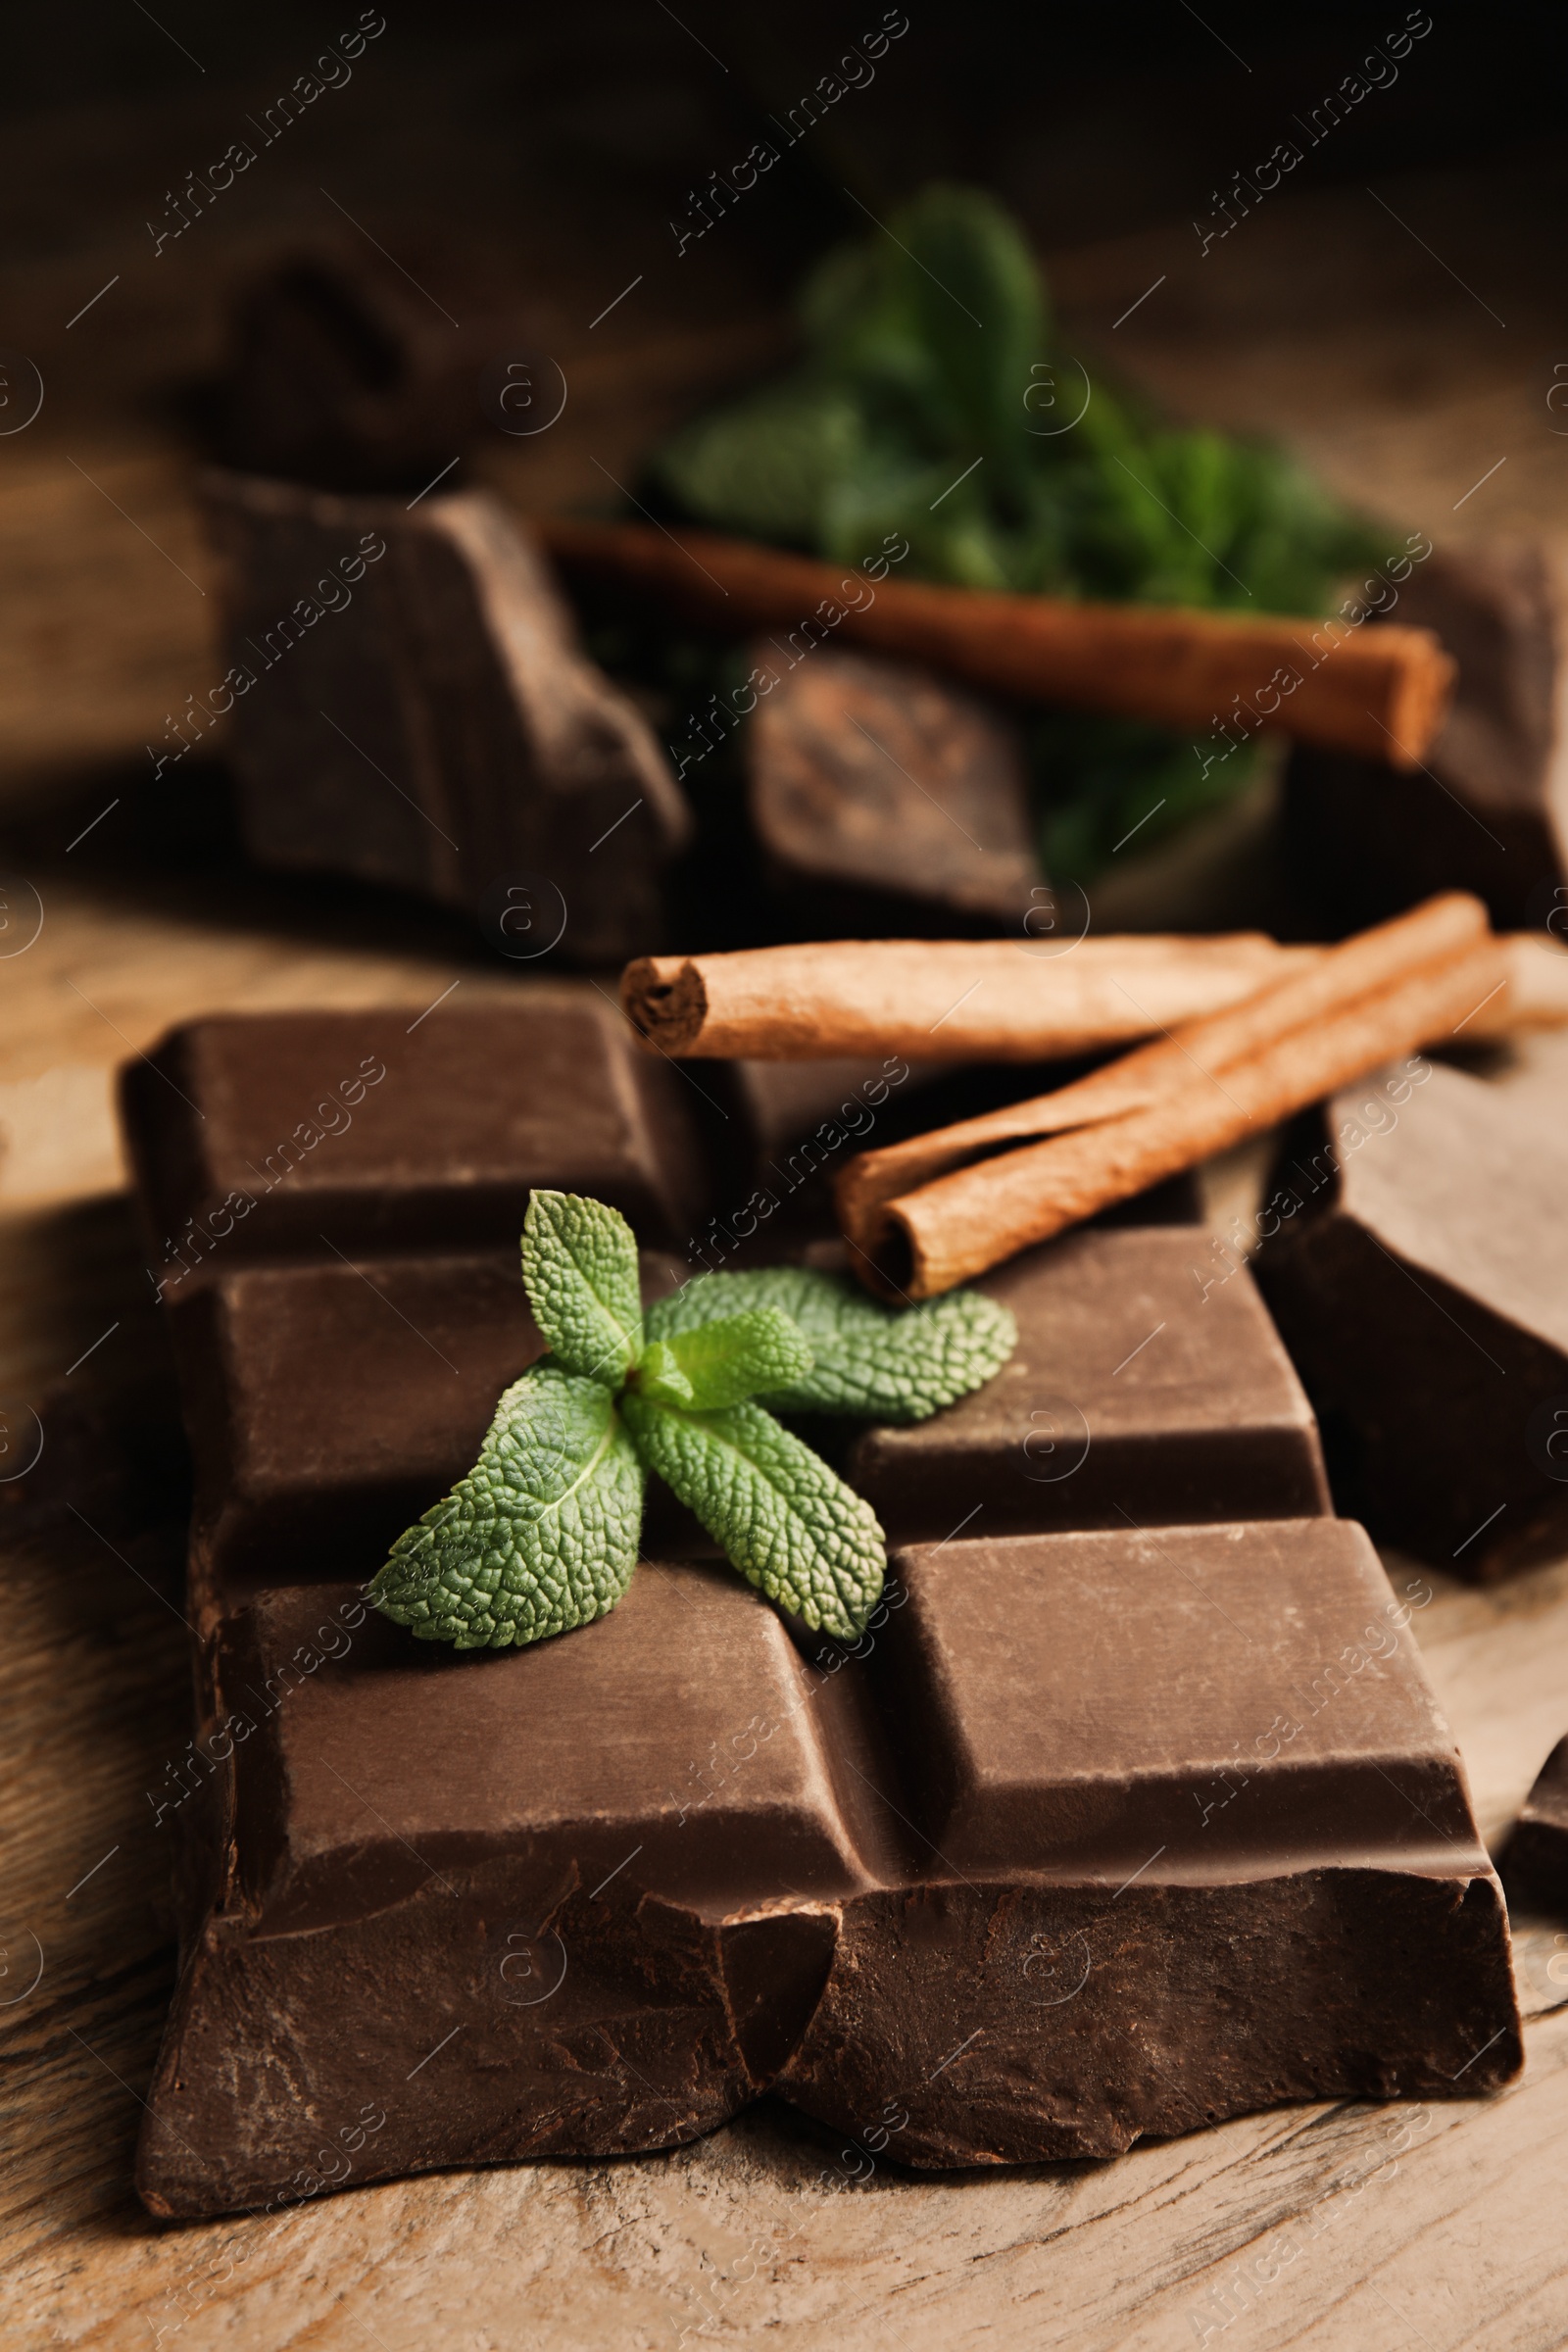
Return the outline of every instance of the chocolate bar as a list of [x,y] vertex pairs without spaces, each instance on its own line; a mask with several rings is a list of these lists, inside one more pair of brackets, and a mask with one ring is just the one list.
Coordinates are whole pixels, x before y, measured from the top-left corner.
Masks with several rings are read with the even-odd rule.
[[1568,1740],[1565,1737],[1551,1751],[1533,1785],[1497,1864],[1512,1898],[1559,1916],[1568,1916]]
[[619,1011],[587,988],[519,987],[513,1002],[445,1000],[423,1014],[410,1008],[213,1017],[178,1027],[122,1073],[122,1098],[128,1147],[165,1286],[176,1290],[189,1274],[243,1258],[404,1250],[419,1246],[514,1249],[531,1188],[547,1184],[596,1197],[620,1209],[650,1245],[684,1249],[712,1184],[708,1155],[717,1107],[667,1059],[641,1051]]
[[1190,1228],[1152,1226],[1078,1231],[1028,1252],[974,1286],[1010,1307],[1020,1340],[1010,1362],[983,1388],[925,1423],[871,1428],[854,1445],[847,1476],[870,1500],[891,1536],[906,1541],[1058,1527],[1109,1527],[1226,1518],[1298,1517],[1332,1510],[1315,1422],[1300,1384],[1246,1269],[1203,1293],[1209,1251]]
[[1288,1137],[1260,1221],[1254,1271],[1319,1417],[1336,1502],[1383,1539],[1470,1578],[1488,1579],[1559,1546],[1568,1518],[1568,1244],[1561,1213],[1562,1171],[1568,1155],[1568,1040],[1543,1037],[1516,1048],[1488,1074],[1416,1060],[1334,1098]]
[[1103,2155],[1278,2099],[1472,2094],[1506,2081],[1521,2060],[1502,1897],[1475,1831],[1459,1762],[1386,1578],[1359,1530],[1321,1520],[961,1542],[894,1554],[886,1603],[858,1657],[804,1661],[779,1621],[725,1567],[644,1563],[617,1611],[574,1635],[517,1652],[435,1655],[366,1610],[357,1585],[270,1589],[221,1631],[200,1749],[221,1802],[206,1843],[206,1903],[152,2090],[136,2178],[155,2213],[195,2217],[438,2165],[621,2153],[680,2144],[769,2090],[849,2132],[896,2107],[902,2162],[935,2167]]
[[[409,509],[402,500],[345,499],[258,478],[214,474],[205,485],[205,510],[222,564],[229,670],[214,701],[227,717],[246,847],[263,865],[334,872],[415,892],[478,916],[500,954],[528,960],[551,951],[578,964],[619,959],[659,936],[662,874],[691,835],[690,809],[643,715],[580,651],[570,614],[529,539],[493,498],[476,494],[432,498]],[[166,760],[184,757],[186,724],[202,735],[204,716],[170,718]]]
[[956,927],[1023,931],[1043,875],[1032,836],[1027,774],[1019,732],[1001,712],[915,664],[823,648],[795,667],[764,638],[747,656],[753,679],[773,678],[749,724],[746,747],[750,813],[773,885],[808,906],[825,931],[909,930],[912,923],[951,937]]
[[1365,926],[1445,888],[1464,888],[1484,897],[1499,929],[1546,920],[1568,905],[1568,844],[1560,811],[1563,665],[1568,647],[1560,562],[1546,546],[1526,542],[1484,545],[1397,560],[1378,595],[1390,617],[1434,628],[1459,664],[1451,711],[1422,762],[1409,768],[1312,747],[1296,747],[1287,769],[1284,826],[1288,865],[1325,923],[1336,932]]
[[[469,1465],[498,1391],[539,1353],[511,1240],[482,1246],[515,1183],[639,1155],[648,1200],[677,1181],[661,1122],[635,1123],[615,1054],[520,1050],[522,1029],[565,1016],[538,1003],[466,1014],[503,1073],[482,1090],[480,1048],[384,1050],[388,1111],[336,1139],[364,1157],[311,1162],[340,1226],[261,1200],[168,1299],[198,1480],[190,1571],[200,1713],[194,1795],[179,1800],[184,1967],[143,2135],[137,2183],[155,2213],[194,2217],[442,2165],[678,2145],[770,2091],[846,2131],[896,2102],[901,2159],[926,2167],[1093,2156],[1280,2098],[1474,2093],[1508,2078],[1520,2054],[1503,1908],[1407,1627],[1420,1595],[1394,1592],[1360,1531],[1325,1517],[1311,1425],[1243,1272],[1202,1298],[1191,1227],[1086,1231],[1015,1267],[1027,1391],[925,1470],[865,1446],[890,1487],[929,1499],[961,1462],[1001,1517],[1010,1443],[1032,1532],[975,1541],[985,1520],[893,1551],[884,1599],[854,1653],[787,1625],[729,1568],[643,1531],[647,1557],[610,1617],[532,1648],[465,1654],[415,1641],[367,1607],[362,1589],[394,1536]],[[124,1089],[135,1161],[158,1215],[210,1197],[318,1047],[351,1047],[367,1015],[198,1024]],[[1093,1416],[1090,1457],[1059,1480],[1052,1394],[1065,1362]],[[612,1102],[597,1129],[572,1090],[605,1084]],[[680,1269],[651,1252],[645,1296]],[[1078,1507],[1110,1523],[1058,1532]]]

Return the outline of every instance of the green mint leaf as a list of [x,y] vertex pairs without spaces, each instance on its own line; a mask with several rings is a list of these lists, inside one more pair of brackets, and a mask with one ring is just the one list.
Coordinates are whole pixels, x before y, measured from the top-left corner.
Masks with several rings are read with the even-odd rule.
[[546,1362],[533,1366],[503,1395],[474,1469],[399,1540],[368,1590],[372,1604],[421,1639],[447,1641],[459,1648],[499,1647],[538,1641],[605,1616],[626,1592],[638,1555],[644,1482],[642,1465],[605,1386]]
[[[666,1341],[656,1339],[649,1349],[660,1348],[676,1364],[688,1390],[686,1397],[671,1394],[662,1400],[704,1411],[728,1407],[761,1392],[787,1388],[808,1376],[812,1363],[812,1348],[788,1314],[771,1304],[677,1331]],[[649,1383],[640,1369],[637,1386],[649,1394]]]
[[868,1505],[836,1476],[821,1458],[752,1401],[702,1414],[674,1409],[631,1390],[622,1402],[625,1421],[644,1465],[657,1471],[721,1545],[727,1556],[752,1585],[818,1630],[847,1639],[858,1638],[882,1590],[886,1554],[882,1530]]
[[536,1323],[562,1368],[618,1390],[643,1350],[644,1340],[636,1242],[630,1227],[618,1211],[595,1200],[536,1189],[530,1197],[521,1243],[523,1277]]
[[632,1377],[641,1393],[661,1402],[689,1407],[696,1399],[693,1386],[673,1349],[661,1341],[655,1340],[648,1343]]
[[851,1280],[804,1268],[776,1266],[745,1274],[702,1274],[649,1310],[649,1333],[675,1348],[682,1333],[769,1304],[782,1310],[802,1332],[812,1352],[812,1368],[764,1394],[770,1409],[853,1415],[892,1422],[917,1422],[956,1400],[994,1376],[1010,1357],[1018,1341],[1011,1311],[978,1292],[960,1289],[907,1310],[884,1308]]

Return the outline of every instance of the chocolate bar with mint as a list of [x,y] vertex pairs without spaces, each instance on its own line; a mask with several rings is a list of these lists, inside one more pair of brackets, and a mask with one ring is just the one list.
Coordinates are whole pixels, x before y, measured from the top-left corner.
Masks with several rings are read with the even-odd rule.
[[[360,1063],[359,1032],[388,1074],[349,1108],[388,1107],[312,1148],[319,1221],[262,1198],[167,1297],[197,1477],[190,1569],[201,1769],[176,1803],[184,1964],[137,2160],[140,2193],[157,2214],[195,2218],[435,2167],[678,2146],[769,2092],[916,2167],[1093,2157],[1280,2099],[1477,2094],[1507,2079],[1520,2053],[1501,1899],[1410,1633],[1431,1587],[1390,1584],[1361,1531],[1324,1516],[1311,1424],[1244,1271],[1208,1291],[1194,1228],[1106,1228],[1049,1246],[1009,1271],[1025,1376],[976,1424],[958,1404],[903,1434],[917,1450],[883,1472],[894,1551],[862,1638],[848,1647],[780,1615],[672,1513],[644,1519],[642,1561],[611,1614],[529,1646],[462,1652],[388,1621],[364,1596],[392,1541],[469,1470],[498,1394],[541,1352],[507,1220],[530,1188],[590,1188],[638,1170],[645,1298],[682,1275],[658,1248],[682,1162],[604,1041],[594,1059],[579,1028],[509,1054],[487,1023],[565,1020],[539,998],[528,1007],[397,1014],[412,1059],[365,1014],[199,1025],[125,1088],[126,1122],[153,1235],[213,1194],[278,1107]],[[901,1512],[958,1465],[980,1510],[900,1547]],[[1092,1434],[1089,1460],[1054,1479],[1057,1395],[1071,1380]],[[992,1533],[1013,1448],[1018,1532]],[[474,1023],[468,1046],[416,1047],[444,1018]]]
[[683,2144],[770,2091],[906,2167],[1094,2158],[1279,2100],[1478,2095],[1509,2079],[1522,2057],[1501,1893],[1477,1836],[1458,1757],[1414,1652],[1409,1622],[1431,1589],[1393,1590],[1360,1530],[1318,1519],[959,1542],[894,1553],[884,1601],[855,1655],[821,1642],[803,1657],[779,1618],[724,1565],[645,1561],[610,1617],[530,1648],[463,1654],[417,1642],[366,1607],[359,1584],[271,1587],[224,1623],[208,1658],[201,1752],[213,1775],[194,1837],[198,1908],[140,2142],[137,2185],[155,2213],[192,2218],[441,2166],[640,2152]]

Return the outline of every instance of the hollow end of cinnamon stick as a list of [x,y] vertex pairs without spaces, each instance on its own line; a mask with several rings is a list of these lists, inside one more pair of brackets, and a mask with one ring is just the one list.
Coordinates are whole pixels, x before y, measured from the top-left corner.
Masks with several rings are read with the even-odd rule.
[[863,1286],[892,1306],[913,1304],[927,1295],[921,1287],[917,1248],[908,1228],[893,1203],[883,1208],[861,1250],[858,1269]]
[[632,960],[623,971],[620,986],[621,1007],[643,1041],[667,1054],[683,1054],[696,1042],[708,1013],[708,999],[700,971],[690,959],[676,956],[646,956]]

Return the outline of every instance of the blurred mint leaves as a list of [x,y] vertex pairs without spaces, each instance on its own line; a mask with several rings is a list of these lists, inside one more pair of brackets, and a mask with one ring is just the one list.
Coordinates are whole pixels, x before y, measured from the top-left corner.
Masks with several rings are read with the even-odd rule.
[[891,531],[908,539],[914,571],[976,588],[1305,613],[1320,610],[1331,584],[1376,553],[1366,531],[1283,452],[1215,432],[1167,426],[1086,371],[1061,346],[1036,261],[1016,222],[985,193],[937,183],[893,216],[889,230],[835,250],[809,275],[798,303],[808,356],[794,372],[685,427],[654,460],[653,482],[687,514],[714,526],[852,562]]
[[635,1238],[620,1213],[593,1200],[538,1190],[531,1197],[522,1239],[523,1276],[534,1317],[552,1351],[504,1393],[474,1469],[399,1540],[368,1590],[373,1605],[419,1637],[468,1648],[528,1643],[605,1616],[624,1594],[637,1562],[646,1473],[660,1474],[752,1585],[816,1630],[855,1640],[880,1595],[886,1557],[882,1531],[871,1509],[769,1407],[911,1421],[925,1417],[992,1378],[1017,1345],[1011,1313],[986,1297],[959,1291],[902,1314],[876,1304],[846,1281],[798,1267],[701,1277],[642,1313]]

